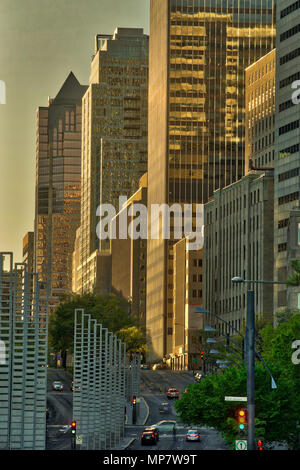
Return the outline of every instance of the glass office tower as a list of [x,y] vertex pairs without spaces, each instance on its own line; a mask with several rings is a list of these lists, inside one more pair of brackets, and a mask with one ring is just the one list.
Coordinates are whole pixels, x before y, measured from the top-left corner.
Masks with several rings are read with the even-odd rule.
[[[109,249],[109,243],[100,243],[96,231],[99,218],[96,214],[99,204],[112,203],[118,213],[118,196],[130,196],[138,189],[139,179],[147,169],[147,153],[148,67],[149,39],[140,28],[117,28],[112,35],[95,35],[95,49],[91,64],[90,84],[82,100],[82,197],[80,230],[78,234],[79,239],[74,257],[73,271],[76,276],[76,292],[100,291],[96,277],[106,276],[100,260],[100,251],[104,252]],[[109,285],[109,278],[104,285]]]
[[[44,282],[41,286],[41,297],[48,295],[50,313],[59,302],[60,298],[65,294],[72,292],[72,260],[76,231],[80,223],[81,169],[81,101],[87,87],[80,84],[71,71],[56,97],[49,100],[48,106],[38,108],[36,122],[36,186],[35,209],[35,242],[34,253],[35,271],[39,276],[39,281]],[[46,281],[48,286],[48,292],[45,291]]]
[[[205,203],[215,190],[238,180],[244,173],[245,106],[244,81],[245,68],[273,49],[275,37],[274,10],[274,0],[152,0],[150,19],[150,70],[149,79],[148,176],[149,180],[148,207],[155,203]],[[147,289],[147,322],[149,345],[152,351],[152,358],[160,358],[170,353],[172,341],[173,275],[172,267],[173,241],[149,240],[148,248]]]

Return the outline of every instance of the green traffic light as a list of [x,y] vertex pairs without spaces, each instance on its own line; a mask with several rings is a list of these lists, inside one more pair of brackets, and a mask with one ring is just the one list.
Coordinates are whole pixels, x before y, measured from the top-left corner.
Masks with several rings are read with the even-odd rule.
[[239,426],[240,430],[244,430],[245,429],[245,425],[244,424],[240,424]]

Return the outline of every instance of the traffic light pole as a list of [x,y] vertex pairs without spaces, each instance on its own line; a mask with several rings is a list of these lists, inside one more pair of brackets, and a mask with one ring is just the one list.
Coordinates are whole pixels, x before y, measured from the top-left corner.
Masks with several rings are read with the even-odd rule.
[[247,291],[247,329],[246,333],[247,343],[247,404],[248,426],[248,450],[254,450],[255,440],[255,368],[255,324],[254,301],[254,291]]

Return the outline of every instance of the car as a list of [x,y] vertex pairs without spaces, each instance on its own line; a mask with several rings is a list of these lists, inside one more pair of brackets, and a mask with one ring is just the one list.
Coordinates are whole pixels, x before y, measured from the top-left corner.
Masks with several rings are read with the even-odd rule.
[[63,427],[59,429],[59,432],[64,433],[64,434],[70,431],[71,429],[71,425],[64,425]]
[[64,386],[63,386],[62,382],[58,381],[55,381],[55,383],[54,381],[52,385],[53,389],[53,390],[58,391],[64,392],[63,391]]
[[142,369],[140,370],[150,370],[150,365],[146,364],[141,364],[140,368]]
[[149,444],[152,445],[156,445],[157,441],[157,440],[154,433],[151,431],[144,431],[141,436],[141,445]]
[[159,421],[159,422],[153,425],[154,426],[160,431],[158,432],[165,431],[173,431],[174,426],[177,427],[176,425],[176,421],[174,420],[162,420],[164,421]]
[[193,428],[194,429],[189,429],[186,434],[186,441],[200,441],[200,437],[199,433],[197,429]]
[[159,430],[154,426],[149,426],[144,429],[144,432],[150,432],[154,433],[156,440],[157,441],[159,441]]
[[170,399],[174,398],[177,399],[179,398],[179,393],[177,389],[172,387],[173,388],[169,388],[167,394],[167,398]]
[[167,415],[170,411],[169,403],[165,402],[163,403],[161,403],[159,407],[159,412],[162,413],[167,413]]
[[155,370],[168,370],[169,368],[169,366],[165,363],[157,363],[159,364],[154,364],[152,369]]

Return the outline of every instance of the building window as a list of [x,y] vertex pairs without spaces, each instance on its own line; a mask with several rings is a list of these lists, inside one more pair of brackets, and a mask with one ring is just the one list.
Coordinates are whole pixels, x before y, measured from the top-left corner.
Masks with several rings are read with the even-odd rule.
[[287,244],[286,242],[284,243],[278,244],[278,252],[282,252],[287,251]]

